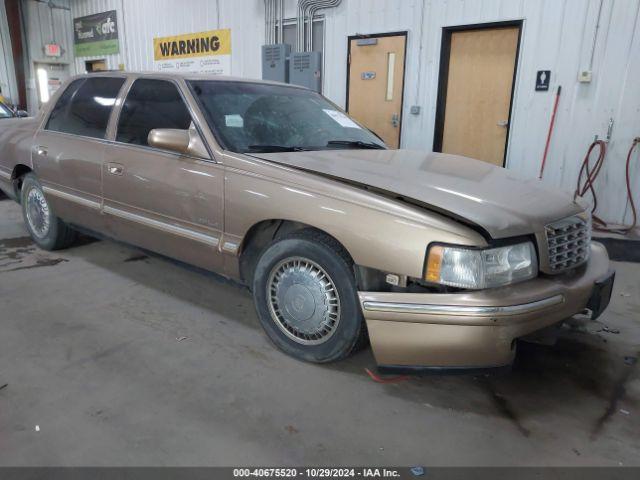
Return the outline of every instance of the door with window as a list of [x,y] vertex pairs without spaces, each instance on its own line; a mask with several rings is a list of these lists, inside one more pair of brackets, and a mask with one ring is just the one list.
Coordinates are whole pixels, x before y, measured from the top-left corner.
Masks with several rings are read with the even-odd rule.
[[192,118],[176,83],[162,79],[140,78],[132,83],[116,122],[115,142],[105,152],[103,170],[104,213],[108,218],[108,227],[114,237],[169,256],[210,269],[221,269],[222,261],[218,248],[223,227],[223,169],[211,159],[199,158],[150,147],[147,140],[152,129],[189,129],[192,125]]
[[406,33],[398,33],[349,37],[347,110],[350,115],[375,133],[391,148],[399,148],[401,131],[405,63]]
[[94,77],[75,80],[66,89],[58,99],[43,127],[36,135],[32,155],[35,170],[51,205],[57,215],[71,223],[77,222],[100,231],[103,226],[100,216],[95,214],[100,208],[102,193],[102,184],[101,171],[109,119],[118,94],[125,82],[124,77]]

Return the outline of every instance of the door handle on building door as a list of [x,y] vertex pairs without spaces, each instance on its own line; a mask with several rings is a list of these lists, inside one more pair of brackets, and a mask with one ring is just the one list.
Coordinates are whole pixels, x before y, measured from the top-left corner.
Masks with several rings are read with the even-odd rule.
[[395,112],[392,116],[391,121],[392,126],[396,128],[399,126],[399,115],[396,113]]
[[114,163],[109,163],[107,166],[108,173],[112,175],[122,175],[124,170],[124,166],[122,164]]

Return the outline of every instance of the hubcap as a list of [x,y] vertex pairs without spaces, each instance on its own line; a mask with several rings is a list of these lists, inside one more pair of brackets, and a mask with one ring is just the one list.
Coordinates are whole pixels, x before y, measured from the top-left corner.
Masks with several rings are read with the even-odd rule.
[[267,285],[267,296],[269,300],[270,313],[278,328],[286,335],[298,343],[306,345],[316,345],[326,342],[335,332],[340,320],[340,300],[336,287],[329,275],[317,264],[309,259],[298,257],[292,257],[283,260],[276,264],[270,273]]
[[26,214],[29,225],[33,233],[39,238],[43,238],[48,234],[50,226],[50,210],[47,202],[41,190],[35,187],[31,187],[26,196]]

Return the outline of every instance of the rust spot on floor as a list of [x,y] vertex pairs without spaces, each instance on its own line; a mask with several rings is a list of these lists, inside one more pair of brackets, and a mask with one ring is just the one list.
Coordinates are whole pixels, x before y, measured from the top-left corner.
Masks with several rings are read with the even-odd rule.
[[299,433],[299,430],[297,429],[292,425],[287,425],[285,428],[286,431],[290,434],[295,434]]

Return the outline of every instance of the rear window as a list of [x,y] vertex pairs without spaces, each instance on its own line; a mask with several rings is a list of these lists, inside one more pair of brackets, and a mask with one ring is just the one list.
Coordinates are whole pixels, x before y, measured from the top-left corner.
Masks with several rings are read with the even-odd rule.
[[105,138],[106,130],[110,115],[118,94],[125,80],[124,78],[95,77],[79,79],[71,83],[59,99],[52,111],[45,128],[47,130],[96,138]]

